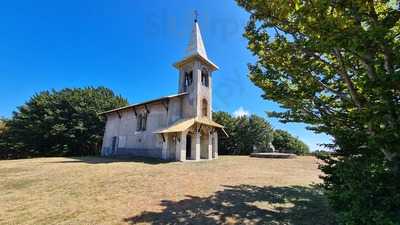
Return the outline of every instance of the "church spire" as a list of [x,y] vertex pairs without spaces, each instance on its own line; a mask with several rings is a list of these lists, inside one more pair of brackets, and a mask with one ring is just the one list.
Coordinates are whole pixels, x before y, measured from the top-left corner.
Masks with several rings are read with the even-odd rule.
[[195,11],[195,17],[191,35],[190,41],[186,51],[186,57],[189,57],[195,55],[200,55],[206,59],[208,59],[201,33],[200,28],[198,22],[198,18],[197,11]]
[[210,60],[208,58],[202,37],[200,30],[200,28],[198,22],[198,16],[196,10],[195,13],[194,22],[193,26],[189,44],[187,48],[185,53],[185,57],[181,60],[173,64],[176,68],[180,68],[184,65],[193,60],[199,60],[208,65],[208,67],[209,65],[211,70],[215,70],[219,69],[217,65],[216,65]]

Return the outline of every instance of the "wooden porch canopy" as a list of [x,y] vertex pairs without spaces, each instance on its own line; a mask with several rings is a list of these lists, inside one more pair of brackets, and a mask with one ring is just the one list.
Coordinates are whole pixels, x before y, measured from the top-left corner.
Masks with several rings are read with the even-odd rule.
[[188,129],[196,123],[205,125],[221,129],[227,137],[228,136],[229,136],[225,131],[223,126],[211,120],[206,117],[193,117],[195,118],[182,119],[177,121],[169,127],[163,128],[152,133],[162,134],[169,133],[175,133],[184,131]]

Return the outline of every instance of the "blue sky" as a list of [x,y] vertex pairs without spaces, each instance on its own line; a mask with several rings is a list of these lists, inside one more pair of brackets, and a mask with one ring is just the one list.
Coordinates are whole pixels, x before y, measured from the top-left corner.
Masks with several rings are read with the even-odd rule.
[[[185,49],[188,44],[193,21],[193,10],[199,11],[199,21],[209,58],[221,68],[213,75],[213,111],[223,110],[232,113],[236,111],[245,111],[266,117],[265,111],[279,110],[279,106],[275,103],[263,100],[260,96],[262,92],[250,82],[247,76],[247,63],[253,62],[254,58],[246,48],[246,40],[241,36],[249,15],[232,0],[184,0],[155,0],[151,1],[139,0],[80,0],[58,1],[43,0],[39,1],[27,0],[3,1],[0,10],[0,117],[10,117],[17,106],[21,105],[35,93],[43,90],[60,89],[67,87],[106,86],[125,97],[132,103],[176,93],[178,73],[172,64],[183,57]],[[330,139],[325,135],[318,135],[306,130],[304,124],[283,124],[272,118],[268,118],[273,127],[286,130],[305,141],[312,149],[316,149],[318,143],[327,143]]]

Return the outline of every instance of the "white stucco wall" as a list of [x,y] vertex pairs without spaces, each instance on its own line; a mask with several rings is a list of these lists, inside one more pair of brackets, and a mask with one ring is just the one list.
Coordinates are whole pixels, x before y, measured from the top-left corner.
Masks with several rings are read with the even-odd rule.
[[[129,109],[119,112],[121,117],[119,117],[117,112],[108,115],[107,117],[106,128],[103,143],[102,151],[103,155],[108,155],[110,150],[112,147],[112,143],[113,137],[118,137],[119,140],[123,140],[123,144],[118,146],[119,147],[115,155],[131,155],[156,156],[159,151],[161,155],[162,143],[162,139],[159,135],[152,133],[155,131],[168,125],[168,114],[164,106],[160,103],[154,103],[147,106],[150,112],[147,115],[146,131],[137,131],[137,120],[133,109]],[[145,112],[144,106],[136,108],[137,113]],[[178,106],[173,104],[169,108],[174,112],[178,110],[174,109]]]

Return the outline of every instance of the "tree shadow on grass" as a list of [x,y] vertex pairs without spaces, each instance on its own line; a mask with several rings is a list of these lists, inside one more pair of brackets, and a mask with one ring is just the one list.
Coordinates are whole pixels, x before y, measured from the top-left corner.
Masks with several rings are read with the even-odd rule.
[[107,164],[111,163],[128,162],[133,162],[149,164],[154,164],[152,165],[169,163],[171,161],[166,161],[154,158],[138,157],[99,157],[88,156],[84,157],[67,157],[73,160],[67,160],[51,162],[49,163],[78,163],[99,164]]
[[316,188],[298,186],[280,187],[267,186],[263,187],[244,185],[238,186],[224,186],[225,190],[219,191],[209,197],[203,197],[187,196],[187,199],[175,202],[176,201],[163,200],[160,204],[166,208],[161,212],[144,212],[139,215],[124,219],[124,221],[133,224],[139,223],[162,224],[249,224],[262,224],[325,225],[334,225],[334,216],[327,204],[326,200],[320,191]]

